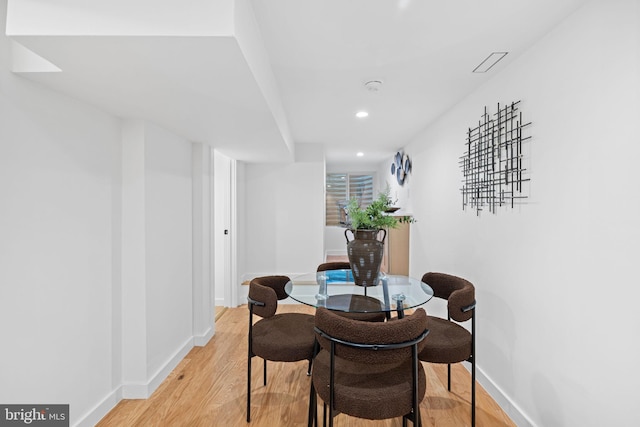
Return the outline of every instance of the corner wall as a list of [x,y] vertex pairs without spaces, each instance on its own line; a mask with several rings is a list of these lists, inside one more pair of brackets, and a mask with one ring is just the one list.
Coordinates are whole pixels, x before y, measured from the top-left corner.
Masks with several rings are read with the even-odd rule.
[[[153,125],[146,124],[145,164],[146,194],[146,265],[147,349],[148,377],[152,378],[158,371],[165,370],[169,373],[173,361],[179,362],[193,346],[192,337],[192,281],[192,146],[190,142]],[[161,375],[162,380],[167,375]]]
[[[640,227],[636,164],[640,154],[637,127],[640,107],[640,1],[594,1],[581,8],[498,75],[426,129],[405,150],[412,156],[411,201],[417,222],[411,226],[411,274],[416,278],[428,271],[441,271],[466,277],[477,286],[477,359],[481,381],[519,426],[569,426],[640,425],[636,404],[638,376],[632,365],[621,361],[640,350],[640,342],[634,338],[640,325],[632,305],[640,295],[634,280],[640,247]],[[522,99],[521,108],[526,121],[532,121],[530,199],[520,208],[500,210],[497,214],[462,211],[461,180],[458,157],[463,153],[466,129],[478,121],[485,105],[493,111],[497,102],[502,104]]]
[[[324,200],[324,155],[321,147],[314,144],[297,144],[296,149],[296,162],[284,164],[245,164],[243,181],[244,231],[242,235],[244,240],[239,242],[239,253],[245,254],[240,264],[245,266],[239,278],[264,274],[292,274],[314,271],[323,260]],[[246,302],[246,295],[240,295],[239,301]]]
[[[5,343],[0,354],[0,402],[7,404],[70,404],[70,425],[93,426],[124,396],[147,397],[196,342],[204,345],[213,332],[213,307],[211,298],[209,236],[202,237],[200,270],[193,264],[192,233],[197,220],[193,220],[193,144],[156,126],[134,121],[123,121],[80,102],[47,90],[8,72],[8,39],[0,37],[0,333]],[[203,159],[200,227],[203,231],[210,218],[211,201],[207,199],[210,171]],[[208,159],[208,147],[203,147],[201,158]],[[194,284],[195,274],[201,279],[197,288]],[[192,307],[201,303],[196,313]]]
[[[44,403],[70,404],[72,425],[100,405],[110,408],[115,402],[113,380],[119,377],[119,367],[113,360],[114,351],[112,308],[118,295],[112,287],[116,270],[112,257],[113,242],[119,226],[114,219],[114,199],[119,197],[120,123],[118,119],[71,99],[43,89],[10,73],[8,39],[0,34],[0,333],[3,343],[0,353],[0,402],[7,404]],[[4,4],[0,4],[0,22],[4,22]]]

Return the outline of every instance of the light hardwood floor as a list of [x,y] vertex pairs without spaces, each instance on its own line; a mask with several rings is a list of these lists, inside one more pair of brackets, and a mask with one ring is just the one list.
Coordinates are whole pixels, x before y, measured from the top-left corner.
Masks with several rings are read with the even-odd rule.
[[[148,400],[123,400],[99,422],[98,427],[117,426],[190,426],[240,426],[265,427],[306,425],[307,419],[310,378],[306,374],[308,362],[286,363],[268,362],[267,387],[262,384],[262,359],[253,358],[252,389],[252,422],[246,424],[246,385],[248,310],[246,306],[227,309],[216,322],[216,336],[204,347],[196,347],[188,354]],[[453,365],[453,392],[446,390],[446,366],[424,364],[427,375],[427,393],[420,407],[423,427],[451,427],[470,426],[470,375],[461,364]],[[476,427],[516,426],[481,387],[477,386]],[[359,419],[340,414],[334,420],[335,427],[401,426],[401,419],[378,421]],[[313,312],[310,307],[295,305],[281,305],[278,311]],[[318,414],[322,418],[322,407],[320,403]]]

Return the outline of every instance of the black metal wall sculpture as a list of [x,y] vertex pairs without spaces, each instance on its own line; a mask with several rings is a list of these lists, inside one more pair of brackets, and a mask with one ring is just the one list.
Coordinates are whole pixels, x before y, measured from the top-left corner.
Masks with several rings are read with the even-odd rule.
[[531,138],[531,136],[522,136],[523,130],[532,123],[523,123],[522,113],[518,111],[519,101],[501,107],[498,102],[497,113],[490,115],[485,105],[484,113],[476,128],[469,128],[467,138],[466,151],[459,161],[463,174],[463,185],[461,190],[463,199],[463,210],[468,206],[476,210],[477,215],[487,207],[491,213],[496,213],[498,207],[511,205],[512,209],[516,203],[528,197],[523,191],[523,183],[529,181],[523,162],[523,143]]

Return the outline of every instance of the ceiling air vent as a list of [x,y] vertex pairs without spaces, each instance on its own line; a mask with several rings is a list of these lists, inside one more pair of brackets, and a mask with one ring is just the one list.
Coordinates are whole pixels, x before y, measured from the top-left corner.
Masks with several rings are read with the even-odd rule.
[[472,73],[484,73],[488,71],[496,64],[508,54],[508,52],[493,52],[474,69]]

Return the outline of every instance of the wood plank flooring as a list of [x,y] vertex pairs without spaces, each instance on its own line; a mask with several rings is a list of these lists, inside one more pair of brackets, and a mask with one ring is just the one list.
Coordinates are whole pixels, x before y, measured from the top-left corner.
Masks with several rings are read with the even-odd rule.
[[[252,422],[246,424],[246,385],[248,310],[246,306],[227,309],[216,322],[216,336],[204,347],[196,347],[188,354],[148,400],[123,400],[101,420],[97,427],[164,426],[249,426],[256,427],[297,426],[306,425],[307,419],[310,378],[306,374],[308,362],[286,363],[268,362],[268,380],[266,388],[262,382],[262,359],[254,358],[252,376]],[[470,426],[470,375],[461,364],[453,365],[453,392],[448,392],[446,386],[446,365],[424,364],[427,375],[427,393],[420,407],[423,427],[453,427]],[[515,427],[515,425],[479,385],[476,389],[476,427]],[[340,414],[333,420],[336,427],[402,426],[401,419],[378,421],[359,419]],[[311,307],[297,305],[281,305],[278,311],[313,312]],[[322,418],[322,406],[320,402],[318,414]]]

